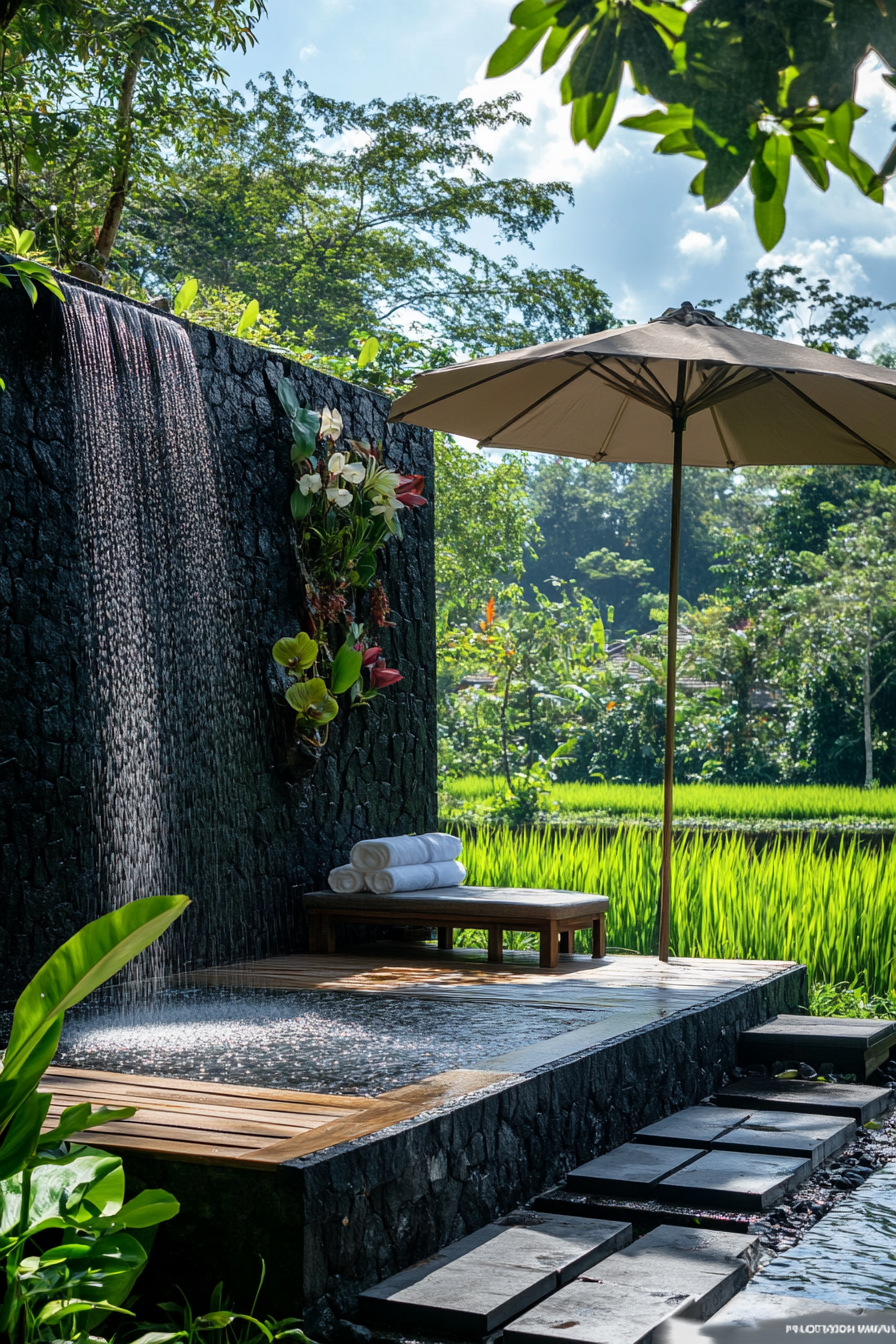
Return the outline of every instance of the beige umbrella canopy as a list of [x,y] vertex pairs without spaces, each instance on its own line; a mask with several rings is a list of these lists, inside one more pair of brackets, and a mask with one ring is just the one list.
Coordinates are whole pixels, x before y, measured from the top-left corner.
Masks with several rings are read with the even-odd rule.
[[651,322],[524,349],[419,374],[412,389],[393,404],[390,421],[420,425],[478,439],[480,445],[605,461],[671,464],[673,469],[669,595],[662,871],[659,910],[659,956],[668,961],[671,878],[671,838],[681,481],[682,465],[723,469],[752,465],[896,465],[896,372],[802,347],[729,326],[712,313],[686,303]]

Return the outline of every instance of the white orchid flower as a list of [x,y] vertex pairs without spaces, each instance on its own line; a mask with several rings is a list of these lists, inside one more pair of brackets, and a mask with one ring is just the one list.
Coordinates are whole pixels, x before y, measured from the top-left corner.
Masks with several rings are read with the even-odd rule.
[[327,469],[331,478],[336,478],[342,473],[346,465],[346,456],[341,452],[334,452],[330,457],[327,464]]
[[299,481],[299,490],[304,495],[315,494],[320,491],[322,484],[320,473],[304,474]]
[[343,479],[354,485],[359,485],[364,481],[366,473],[366,469],[364,465],[360,463],[346,463],[341,472]]
[[324,439],[330,439],[334,441],[343,433],[343,420],[339,412],[336,408],[331,409],[325,406],[321,412],[320,437]]
[[336,486],[328,486],[326,492],[328,499],[333,502],[338,506],[344,508],[351,504],[352,500],[352,494],[350,490]]
[[399,500],[393,498],[387,500],[383,503],[374,506],[371,510],[371,515],[385,515],[387,522],[391,522],[396,512],[405,507]]

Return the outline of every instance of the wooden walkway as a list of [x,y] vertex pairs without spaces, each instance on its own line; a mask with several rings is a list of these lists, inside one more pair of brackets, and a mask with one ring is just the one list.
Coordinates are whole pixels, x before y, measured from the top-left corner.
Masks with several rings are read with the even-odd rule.
[[78,1136],[81,1141],[119,1152],[137,1151],[174,1160],[275,1170],[280,1164],[348,1140],[364,1137],[495,1083],[601,1044],[682,1010],[691,1009],[790,969],[794,963],[677,959],[666,965],[647,957],[609,956],[597,962],[586,956],[563,955],[557,968],[539,968],[536,953],[508,953],[502,966],[487,965],[484,951],[387,945],[380,951],[362,950],[326,956],[299,954],[191,973],[180,982],[250,988],[327,991],[443,999],[581,1011],[588,1024],[482,1063],[478,1069],[459,1069],[374,1097],[319,1094],[58,1067],[47,1070],[43,1087],[54,1095],[46,1128],[50,1128],[63,1107],[86,1101],[99,1105],[139,1107],[137,1115]]

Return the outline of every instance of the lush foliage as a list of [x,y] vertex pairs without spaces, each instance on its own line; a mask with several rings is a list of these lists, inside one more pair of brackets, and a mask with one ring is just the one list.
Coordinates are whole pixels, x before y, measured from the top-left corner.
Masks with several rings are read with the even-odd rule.
[[[798,838],[755,848],[740,834],[695,835],[674,839],[671,945],[676,956],[793,960],[806,964],[812,981],[854,983],[877,995],[896,990],[896,901],[896,846],[876,848],[844,843],[833,854],[814,839]],[[561,888],[609,895],[608,945],[649,955],[653,949],[653,925],[659,881],[661,836],[654,830],[626,826],[611,834],[590,828],[580,832],[482,827],[464,833],[464,861],[472,884]],[[576,933],[576,950],[590,951],[590,932]]]
[[222,50],[246,49],[265,6],[261,0],[157,0],[150,12],[134,0],[110,0],[103,4],[58,2],[26,5],[10,15],[0,33],[0,177],[2,184],[1,222],[35,230],[57,264],[67,268],[90,265],[89,277],[98,279],[109,265],[126,210],[136,194],[144,199],[176,188],[170,152],[221,133],[230,115],[218,87],[226,76],[218,58]]
[[471,228],[482,222],[507,243],[526,243],[573,198],[566,183],[493,178],[488,171],[491,159],[477,142],[482,132],[525,122],[513,95],[478,105],[411,96],[388,105],[379,99],[365,105],[322,98],[287,74],[281,86],[272,77],[229,100],[227,129],[214,139],[196,139],[184,145],[177,167],[178,191],[147,201],[128,239],[126,270],[171,284],[180,273],[196,275],[204,284],[243,290],[278,312],[283,324],[300,332],[315,330],[315,344],[329,352],[345,352],[354,331],[377,331],[405,312],[434,325],[440,343],[472,353],[527,344],[615,323],[606,295],[576,267],[554,271],[489,257],[470,242]]
[[[54,275],[48,268],[42,255],[34,249],[34,233],[28,230],[20,231],[13,226],[8,226],[0,236],[0,249],[9,249],[10,256],[0,250],[0,286],[11,289],[15,280],[19,283],[33,305],[37,302],[39,285],[61,301],[65,301]],[[0,376],[0,391],[5,390],[5,381]]]
[[[813,785],[779,786],[744,784],[682,784],[675,788],[675,814],[680,819],[747,822],[761,827],[763,823],[787,822],[813,824],[832,823],[846,825],[869,822],[896,825],[896,787],[871,790],[856,787]],[[556,782],[548,790],[560,818],[622,819],[659,818],[662,813],[662,785],[593,782]],[[503,784],[502,777],[467,776],[448,780],[445,789],[447,806],[455,811],[472,809],[488,801]]]
[[753,195],[755,228],[766,250],[774,247],[783,233],[791,163],[794,159],[816,188],[828,190],[831,167],[847,176],[864,196],[881,203],[884,184],[896,167],[896,147],[888,151],[877,173],[851,149],[853,125],[866,112],[854,99],[857,69],[871,49],[892,69],[896,67],[896,13],[878,0],[834,0],[823,4],[745,3],[739,0],[593,0],[523,0],[511,11],[512,32],[491,57],[487,74],[495,77],[516,68],[540,45],[542,71],[566,60],[561,86],[563,102],[572,105],[572,137],[596,149],[611,124],[624,72],[628,70],[639,93],[652,96],[660,106],[621,124],[659,136],[656,153],[684,155],[703,163],[689,190],[711,208],[721,203],[746,179]]
[[[336,408],[316,412],[300,407],[290,383],[284,377],[278,385],[278,395],[292,425],[295,484],[289,505],[297,531],[297,554],[304,582],[305,620],[310,629],[276,642],[272,655],[291,681],[284,698],[296,714],[296,726],[303,744],[314,752],[325,744],[329,724],[338,714],[337,696],[348,692],[351,708],[364,708],[382,689],[403,679],[398,671],[387,667],[381,648],[371,637],[388,625],[389,606],[382,584],[377,578],[377,554],[391,537],[403,537],[398,512],[424,506],[422,476],[404,476],[383,466],[380,448],[363,441],[347,440],[341,452],[335,447],[343,431],[342,417]],[[360,609],[366,597],[366,613]]]
[[16,1005],[0,1074],[0,1250],[5,1282],[0,1318],[0,1332],[16,1344],[64,1338],[86,1340],[110,1311],[129,1314],[124,1306],[145,1263],[153,1228],[178,1212],[177,1202],[163,1190],[145,1190],[126,1202],[122,1160],[70,1139],[86,1130],[134,1114],[133,1108],[93,1110],[88,1103],[65,1107],[50,1128],[45,1127],[53,1096],[37,1089],[58,1045],[65,1011],[85,998],[158,937],[186,909],[187,897],[162,896],[137,900],[90,923],[54,953],[21,994]]

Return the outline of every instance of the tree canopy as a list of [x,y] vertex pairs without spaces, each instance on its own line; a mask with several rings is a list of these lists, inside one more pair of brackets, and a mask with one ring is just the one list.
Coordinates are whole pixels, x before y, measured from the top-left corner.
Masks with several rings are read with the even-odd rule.
[[690,189],[709,209],[724,201],[746,179],[753,197],[755,227],[765,249],[772,249],[784,233],[791,162],[795,160],[815,187],[827,191],[832,168],[846,175],[866,198],[882,203],[884,183],[896,172],[896,144],[883,155],[877,171],[851,149],[853,127],[866,110],[855,101],[859,65],[874,51],[889,68],[883,79],[896,86],[896,9],[880,0],[641,0],[521,0],[510,13],[511,33],[489,59],[488,75],[500,76],[519,66],[540,45],[543,72],[563,60],[562,100],[571,106],[572,139],[597,148],[611,124],[624,72],[628,70],[638,93],[653,97],[660,106],[642,116],[626,118],[622,125],[659,136],[655,152],[668,155],[682,154],[702,163]]

